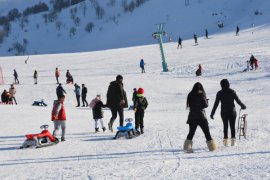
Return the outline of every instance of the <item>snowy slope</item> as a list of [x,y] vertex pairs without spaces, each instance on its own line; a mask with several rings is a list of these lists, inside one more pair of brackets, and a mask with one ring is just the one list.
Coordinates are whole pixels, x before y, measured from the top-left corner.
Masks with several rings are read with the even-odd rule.
[[[270,155],[269,138],[270,140],[269,107],[270,96],[269,87],[270,27],[264,26],[246,30],[236,37],[233,31],[216,35],[211,35],[209,39],[199,38],[199,46],[193,46],[193,40],[187,40],[183,42],[184,49],[176,49],[177,43],[165,43],[164,48],[170,72],[166,73],[162,72],[160,56],[158,45],[152,45],[85,53],[42,55],[31,56],[28,64],[24,64],[26,57],[1,57],[0,62],[4,75],[5,85],[0,85],[0,92],[9,88],[9,84],[13,82],[12,72],[15,68],[19,74],[20,85],[16,85],[18,106],[0,105],[0,122],[1,126],[0,137],[0,179],[6,180],[17,179],[185,179],[270,179],[270,169],[269,165]],[[77,84],[85,83],[89,92],[87,99],[92,99],[97,93],[101,94],[104,102],[106,102],[106,94],[109,83],[114,80],[117,74],[122,74],[124,78],[124,87],[127,92],[130,104],[133,87],[143,87],[150,106],[146,111],[145,118],[145,134],[137,138],[129,140],[125,139],[112,140],[115,134],[109,132],[95,134],[91,111],[87,108],[75,108],[76,104],[73,85],[63,85],[67,92],[66,104],[67,118],[67,141],[54,146],[40,149],[32,149],[22,150],[18,149],[24,140],[24,134],[39,132],[39,126],[43,124],[50,124],[49,130],[53,131],[53,123],[49,120],[53,101],[56,97],[54,71],[57,66],[61,71],[60,81],[65,82],[64,73],[69,68]],[[186,123],[188,112],[185,107],[186,98],[194,83],[198,81],[203,84],[210,104],[206,110],[208,117],[212,108],[216,93],[220,88],[219,81],[224,78],[228,78],[231,83],[231,87],[237,91],[239,97],[247,105],[248,121],[248,132],[247,139],[240,139],[236,147],[226,147],[222,146],[223,127],[218,108],[214,120],[209,119],[210,132],[220,146],[220,150],[216,152],[208,152],[203,134],[198,127],[194,139],[194,154],[185,154],[182,150],[184,141],[188,132],[188,127]],[[259,60],[260,69],[256,71],[242,72],[252,52]],[[47,107],[31,107],[32,102],[43,98],[50,105]],[[138,64],[142,57],[146,63],[146,74],[141,74]],[[200,62],[203,68],[203,77],[195,77],[195,69]],[[35,86],[32,76],[36,68],[39,74],[39,84]],[[110,111],[105,110],[105,124],[110,120]],[[125,117],[134,117],[134,112],[126,110]],[[116,119],[113,129],[119,124]]]
[[[156,24],[161,23],[166,23],[165,30],[168,36],[163,38],[165,43],[171,38],[176,42],[179,36],[186,40],[191,38],[195,32],[199,36],[204,36],[204,30],[207,28],[210,34],[230,32],[235,30],[236,25],[240,26],[241,30],[256,26],[269,25],[269,12],[267,8],[270,6],[270,2],[263,0],[240,0],[236,1],[228,0],[207,0],[190,1],[190,5],[186,7],[184,1],[174,0],[167,1],[161,0],[150,0],[135,10],[131,13],[123,13],[122,1],[116,1],[114,6],[107,6],[109,0],[97,1],[105,12],[103,19],[97,19],[94,9],[89,1],[85,1],[85,5],[81,3],[63,10],[58,14],[58,18],[55,22],[45,24],[43,16],[46,13],[42,13],[28,17],[28,22],[23,29],[20,26],[20,21],[11,22],[12,29],[9,35],[0,46],[0,54],[3,56],[12,55],[16,54],[7,50],[12,47],[14,43],[18,42],[22,44],[24,39],[28,40],[27,51],[28,54],[43,54],[81,52],[119,48],[142,45],[154,44],[156,41],[152,38],[151,34],[156,31]],[[11,1],[0,1],[0,15],[6,15],[9,10],[16,7],[22,12],[25,8],[36,4],[38,2],[31,0],[24,1],[20,0],[13,0]],[[80,18],[80,26],[75,26],[71,18],[70,10],[77,8],[76,17]],[[94,27],[92,32],[88,33],[84,30],[85,26],[89,22],[94,22]],[[70,28],[76,27],[76,34],[70,38]],[[225,27],[221,29],[216,25],[219,21],[224,23]],[[62,26],[59,31],[56,27],[56,22],[61,22]],[[255,9],[264,14],[254,16]],[[48,0],[44,0],[40,2],[46,2],[49,6],[51,11],[52,8]],[[86,14],[83,13],[83,7],[86,7]]]

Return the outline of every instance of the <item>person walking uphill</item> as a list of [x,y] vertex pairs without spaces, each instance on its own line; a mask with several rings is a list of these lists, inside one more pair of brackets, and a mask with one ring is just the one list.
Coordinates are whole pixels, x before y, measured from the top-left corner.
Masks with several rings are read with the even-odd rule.
[[246,107],[240,100],[237,95],[235,91],[230,88],[230,84],[228,80],[227,79],[223,79],[220,83],[222,89],[217,93],[214,105],[211,114],[211,119],[214,119],[214,115],[217,108],[219,104],[220,101],[221,103],[221,117],[223,122],[224,128],[224,136],[223,143],[226,147],[227,146],[229,145],[228,132],[228,124],[230,124],[231,134],[231,146],[232,146],[236,145],[235,130],[235,123],[237,114],[236,113],[235,107],[234,100],[240,105],[242,109],[246,109]]
[[[148,105],[147,99],[143,96],[144,92],[144,89],[140,88],[139,88],[137,92],[137,95],[134,100],[134,104],[135,118],[135,129],[136,131],[141,133],[142,135],[144,132],[144,112]],[[140,132],[138,129],[140,126]]]
[[19,84],[18,75],[17,71],[14,69],[14,73],[13,74],[14,78],[14,82],[15,84]]
[[208,101],[203,87],[201,83],[198,82],[194,84],[193,88],[187,97],[187,104],[186,104],[190,111],[188,117],[187,124],[189,124],[189,132],[187,137],[184,143],[184,151],[188,153],[192,153],[193,152],[192,148],[193,142],[192,140],[196,130],[198,126],[200,126],[205,136],[207,141],[206,142],[209,150],[212,151],[216,150],[218,148],[216,143],[214,139],[213,140],[210,134],[208,123],[206,116],[205,110],[208,106]]
[[54,103],[51,115],[52,116],[51,119],[54,123],[54,127],[53,136],[57,137],[56,136],[57,132],[58,132],[60,127],[61,127],[62,133],[61,137],[61,141],[65,141],[66,123],[66,114],[64,106],[64,101],[65,97],[64,95],[60,95],[58,98],[58,100],[55,100]]
[[109,129],[109,130],[113,131],[112,127],[115,120],[117,116],[117,112],[118,113],[120,118],[119,120],[120,126],[123,126],[124,116],[123,108],[126,107],[128,107],[128,104],[126,94],[123,87],[123,78],[121,75],[117,75],[116,80],[111,82],[108,88],[107,95],[107,102],[106,104],[108,108],[110,108],[112,115],[112,116],[108,125]]

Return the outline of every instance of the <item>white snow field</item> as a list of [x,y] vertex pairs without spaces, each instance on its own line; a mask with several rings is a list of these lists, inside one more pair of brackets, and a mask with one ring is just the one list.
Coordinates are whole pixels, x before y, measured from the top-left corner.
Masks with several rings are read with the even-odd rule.
[[[216,35],[211,35],[209,39],[199,38],[199,46],[194,46],[193,40],[187,40],[183,42],[183,49],[177,49],[177,43],[165,43],[164,47],[168,65],[170,72],[162,73],[161,59],[158,45],[153,45],[112,50],[85,53],[44,55],[30,56],[29,63],[25,64],[26,57],[0,57],[0,64],[3,70],[5,84],[0,86],[0,91],[8,89],[13,80],[13,69],[17,70],[21,84],[14,86],[18,89],[16,96],[18,105],[0,105],[0,179],[4,180],[83,179],[196,179],[270,179],[270,117],[269,113],[270,91],[270,66],[269,62],[270,26],[262,26],[241,31],[239,37],[233,32]],[[101,94],[104,102],[106,102],[106,94],[109,83],[114,80],[117,74],[122,74],[124,78],[124,87],[127,92],[130,105],[133,88],[143,87],[150,106],[145,112],[145,134],[133,139],[123,139],[113,140],[115,133],[107,132],[94,133],[94,123],[90,108],[76,108],[76,101],[74,91],[74,86],[65,84],[65,73],[68,68],[77,84],[85,83],[89,91],[87,99],[89,102],[97,94]],[[248,114],[248,123],[247,138],[241,138],[234,147],[226,147],[222,146],[223,132],[223,126],[220,115],[220,104],[213,120],[209,119],[210,132],[220,146],[218,152],[209,152],[206,145],[204,135],[199,127],[193,140],[195,153],[187,154],[183,152],[183,144],[188,132],[188,127],[186,123],[188,112],[185,106],[187,95],[197,81],[202,83],[209,99],[209,106],[206,110],[208,118],[212,109],[216,94],[220,89],[219,81],[224,78],[229,79],[231,85],[247,108],[244,112]],[[39,125],[50,124],[49,130],[53,132],[53,124],[50,118],[53,100],[56,99],[56,81],[54,75],[54,71],[57,66],[61,71],[60,79],[67,93],[67,97],[65,102],[67,115],[67,130],[66,141],[53,146],[37,149],[18,149],[25,139],[24,135],[30,133],[40,133]],[[243,72],[252,52],[259,61],[259,69],[255,71]],[[48,103],[47,107],[31,107],[32,101],[43,99]],[[146,63],[146,74],[140,74],[139,61],[143,57]],[[195,71],[199,63],[203,66],[203,73],[202,77],[195,77]],[[111,116],[110,111],[105,109],[105,120],[106,128]],[[34,86],[33,74],[36,69],[39,74],[38,84]],[[125,110],[125,118],[130,117],[134,118],[134,111]],[[119,124],[118,118],[114,125],[114,131]],[[236,104],[238,113],[240,107]]]

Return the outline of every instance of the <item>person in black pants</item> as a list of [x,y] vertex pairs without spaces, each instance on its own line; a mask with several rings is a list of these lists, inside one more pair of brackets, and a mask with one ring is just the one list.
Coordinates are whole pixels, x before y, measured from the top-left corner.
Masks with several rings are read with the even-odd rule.
[[[147,99],[143,96],[144,92],[144,89],[140,88],[139,88],[137,92],[137,94],[135,98],[134,99],[134,103],[135,119],[135,130],[139,133],[143,134],[144,132],[144,114],[146,107],[147,109],[148,104]],[[140,126],[140,132],[138,129]]]
[[231,146],[235,146],[236,144],[235,131],[235,123],[237,114],[236,111],[235,107],[234,100],[240,105],[242,109],[246,109],[246,107],[241,101],[234,90],[230,89],[230,84],[228,80],[227,79],[223,79],[220,83],[222,89],[217,93],[214,105],[211,114],[211,119],[214,119],[214,115],[217,108],[219,104],[220,101],[221,103],[221,117],[223,122],[224,128],[224,138],[223,142],[225,146],[229,146],[228,131],[228,126],[230,123],[231,135]]
[[83,106],[84,108],[86,104],[86,108],[88,105],[88,103],[86,99],[87,93],[87,87],[86,89],[85,84],[82,84],[82,93],[81,94]]
[[65,93],[66,95],[66,92],[62,86],[62,85],[60,82],[56,89],[56,93],[59,100],[59,97],[62,97]]
[[198,126],[200,126],[203,131],[207,141],[207,145],[210,151],[213,151],[217,149],[217,145],[213,138],[212,140],[212,138],[209,129],[208,122],[206,117],[205,110],[208,106],[208,101],[203,87],[201,83],[198,82],[194,84],[193,88],[187,97],[187,106],[190,110],[188,117],[187,124],[189,124],[189,132],[187,137],[184,143],[184,151],[188,153],[189,153],[193,152],[192,147],[193,142],[192,141],[193,137]]

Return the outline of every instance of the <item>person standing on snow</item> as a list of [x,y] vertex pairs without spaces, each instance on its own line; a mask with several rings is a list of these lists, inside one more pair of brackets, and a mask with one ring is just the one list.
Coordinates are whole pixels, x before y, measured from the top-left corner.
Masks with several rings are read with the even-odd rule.
[[80,94],[81,96],[80,92],[81,94],[80,90],[80,86],[75,83],[74,85],[75,89],[74,91],[76,95],[77,102],[77,106],[75,107],[80,107]]
[[13,74],[14,78],[14,82],[15,84],[19,84],[18,75],[17,71],[14,69],[14,73]]
[[[144,114],[146,107],[147,109],[148,104],[147,99],[142,95],[144,94],[144,90],[145,89],[139,88],[137,92],[137,94],[134,101],[135,120],[135,130],[140,133],[143,134],[144,132]],[[140,132],[138,129],[140,126]]]
[[209,30],[205,29],[205,36],[207,40],[208,38],[208,31]]
[[98,122],[99,120],[103,131],[103,132],[107,130],[106,129],[103,122],[103,117],[104,117],[102,109],[104,107],[106,107],[106,105],[104,105],[101,99],[101,95],[97,95],[95,99],[94,98],[95,104],[92,109],[93,114],[93,118],[95,122],[95,131],[96,133],[99,132]]
[[16,97],[15,99],[16,90],[13,84],[11,84],[11,86],[9,90],[10,98],[13,105],[13,100],[14,102],[17,106]]
[[81,92],[83,107],[87,106],[86,107],[88,106],[88,103],[86,99],[87,93],[87,87],[86,89],[85,84],[82,84],[82,92]]
[[62,133],[61,137],[61,141],[65,141],[66,125],[66,114],[65,110],[64,105],[65,96],[64,95],[60,95],[58,98],[58,100],[55,100],[54,103],[51,115],[52,116],[51,119],[54,123],[54,127],[53,136],[57,137],[56,136],[57,132],[58,132],[60,127],[61,127]]
[[190,111],[188,117],[187,124],[189,124],[189,132],[187,137],[184,143],[184,151],[188,153],[192,153],[193,152],[192,147],[193,143],[192,140],[196,130],[198,126],[200,126],[204,134],[207,141],[206,142],[209,150],[211,151],[215,151],[218,147],[214,139],[212,139],[209,129],[208,123],[206,115],[205,110],[208,106],[208,101],[203,87],[201,83],[198,82],[194,84],[193,88],[187,97],[187,105],[186,103],[187,109],[188,107]]
[[180,46],[182,49],[182,41],[181,37],[179,37],[178,42],[178,48],[177,46],[178,50]]
[[210,117],[212,119],[214,119],[214,115],[217,108],[219,104],[220,101],[221,103],[221,117],[223,122],[224,128],[224,136],[223,143],[226,147],[227,146],[229,145],[228,132],[228,126],[230,123],[231,135],[231,146],[235,146],[236,144],[235,131],[235,123],[237,115],[234,102],[235,100],[241,107],[241,109],[246,109],[246,107],[241,101],[238,97],[235,91],[230,88],[230,84],[228,80],[227,79],[223,79],[220,83],[222,89],[217,93],[215,101]]
[[238,25],[236,28],[236,36],[239,36],[239,33],[240,29]]
[[55,71],[55,75],[57,83],[58,85],[59,83],[60,72],[58,68],[57,67]]
[[197,36],[195,33],[193,37],[194,38],[195,44],[196,45],[198,45]]
[[34,80],[35,82],[33,83],[37,84],[38,82],[37,83],[38,74],[36,70],[34,72],[33,78],[34,76]]
[[60,82],[56,89],[56,92],[58,99],[59,97],[64,95],[64,92],[66,95],[66,92],[63,88],[61,84]]
[[140,67],[142,71],[142,73],[145,73],[145,67],[144,69],[145,64],[143,59],[141,59],[140,63]]
[[201,76],[202,74],[202,67],[200,63],[198,66],[198,69],[196,71],[196,76]]
[[116,80],[111,82],[108,88],[107,95],[107,101],[106,105],[110,108],[112,115],[112,116],[108,125],[109,129],[109,130],[113,131],[113,124],[117,116],[117,112],[119,115],[119,122],[120,126],[123,126],[124,120],[124,107],[128,107],[128,104],[126,94],[123,87],[123,78],[121,75],[117,75]]

